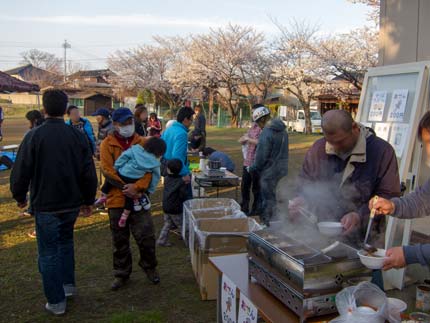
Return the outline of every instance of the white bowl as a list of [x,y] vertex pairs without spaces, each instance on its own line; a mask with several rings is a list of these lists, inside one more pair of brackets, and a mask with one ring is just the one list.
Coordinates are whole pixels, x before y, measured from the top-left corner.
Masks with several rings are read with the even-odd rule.
[[356,307],[358,308],[356,309],[358,313],[363,314],[367,314],[367,315],[371,314],[375,314],[376,312],[375,310],[367,306],[358,306],[360,307]]
[[405,311],[407,308],[407,304],[403,301],[399,299],[395,298],[387,298],[387,300],[389,312],[401,313]]
[[322,234],[326,236],[332,237],[341,235],[343,228],[342,224],[339,222],[320,222],[317,224],[320,232]]
[[383,263],[385,258],[386,250],[384,249],[377,249],[377,251],[373,253],[376,257],[372,256],[368,256],[368,252],[364,250],[361,250],[357,252],[360,258],[361,263],[366,267],[369,269],[380,269],[383,267]]

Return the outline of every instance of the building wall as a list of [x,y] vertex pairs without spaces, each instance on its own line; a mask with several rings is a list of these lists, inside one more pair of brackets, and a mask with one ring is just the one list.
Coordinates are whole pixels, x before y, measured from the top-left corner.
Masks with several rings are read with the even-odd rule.
[[32,93],[9,93],[11,94],[0,93],[0,99],[4,99],[8,100],[12,102],[12,104],[20,104],[35,105],[42,104],[41,99],[41,95]]
[[430,0],[381,0],[381,24],[380,35],[379,58],[379,65],[388,65],[419,61],[430,60]]

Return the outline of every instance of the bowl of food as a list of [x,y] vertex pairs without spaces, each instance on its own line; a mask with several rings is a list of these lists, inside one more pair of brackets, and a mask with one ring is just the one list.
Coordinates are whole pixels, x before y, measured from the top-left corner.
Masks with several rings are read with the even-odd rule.
[[322,234],[329,237],[340,236],[343,230],[343,225],[339,222],[320,222],[317,224],[320,232]]
[[361,250],[357,252],[358,255],[362,264],[369,269],[380,269],[383,267],[383,263],[385,258],[386,250],[384,249],[380,249],[378,248],[376,252],[370,253],[365,250]]
[[399,299],[395,298],[387,298],[388,309],[390,313],[400,313],[404,312],[407,308],[407,304],[403,301]]

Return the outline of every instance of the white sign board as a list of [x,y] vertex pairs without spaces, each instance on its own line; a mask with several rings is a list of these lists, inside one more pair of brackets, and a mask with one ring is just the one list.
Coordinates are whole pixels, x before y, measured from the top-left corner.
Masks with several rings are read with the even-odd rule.
[[222,321],[224,323],[237,323],[236,316],[236,286],[226,275],[222,275],[222,280],[221,299]]
[[254,304],[244,295],[241,292],[240,297],[239,306],[238,323],[257,323],[258,311]]

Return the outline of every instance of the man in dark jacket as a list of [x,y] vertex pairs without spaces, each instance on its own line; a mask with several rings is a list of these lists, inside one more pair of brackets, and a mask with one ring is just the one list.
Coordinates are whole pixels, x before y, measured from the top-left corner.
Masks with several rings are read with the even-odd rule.
[[261,199],[263,214],[260,215],[262,221],[267,225],[273,217],[276,209],[276,188],[280,179],[288,174],[288,152],[289,148],[288,135],[286,131],[286,127],[282,121],[277,118],[270,120],[270,111],[264,105],[254,110],[253,115],[253,119],[263,130],[259,138],[256,152],[255,163],[249,168],[250,173],[257,172],[260,178],[261,192]]
[[97,178],[90,148],[84,134],[72,127],[66,125],[63,118],[67,105],[67,96],[64,92],[57,90],[48,90],[43,95],[43,103],[47,116],[46,122],[40,126],[28,132],[20,146],[10,180],[11,191],[20,208],[27,207],[27,190],[30,186],[31,206],[35,216],[38,248],[39,269],[42,276],[43,286],[47,300],[46,309],[56,315],[64,314],[66,307],[66,297],[75,294],[74,257],[73,228],[77,217],[80,211],[87,216],[91,214],[91,206],[94,201],[97,185]]
[[182,221],[183,203],[188,199],[188,190],[187,186],[180,175],[179,175],[182,168],[182,162],[178,159],[172,159],[167,162],[167,172],[168,174],[165,178],[163,193],[163,201],[162,205],[164,214],[164,225],[160,233],[157,243],[160,246],[168,247],[172,245],[168,240],[168,237],[170,229],[175,226],[180,230],[182,226]]
[[[342,221],[345,237],[349,239],[351,243],[359,244],[363,241],[369,217],[368,202],[372,196],[376,195],[386,198],[398,197],[400,193],[400,183],[396,156],[394,150],[389,143],[377,137],[367,128],[354,122],[350,114],[343,110],[333,110],[325,113],[322,120],[324,138],[317,140],[307,153],[303,164],[298,187],[299,197],[290,202],[288,214],[292,217],[300,217],[300,208],[305,208],[313,211],[320,221]],[[382,246],[384,241],[384,225],[383,218],[376,218],[369,242],[373,244]]]

